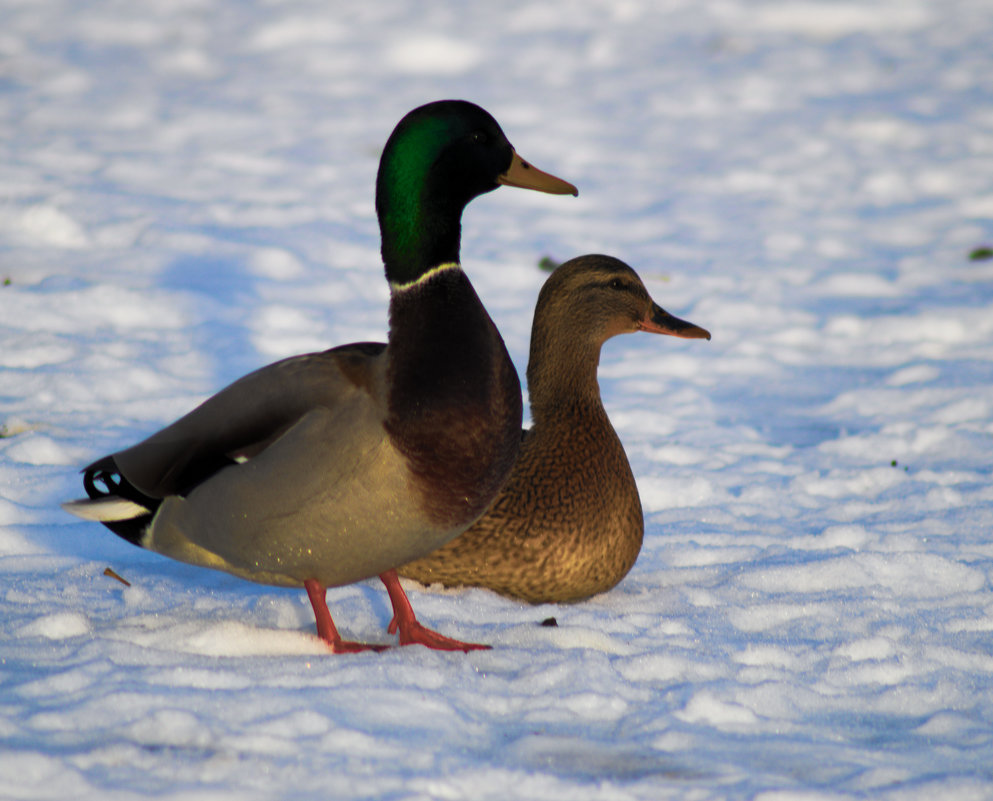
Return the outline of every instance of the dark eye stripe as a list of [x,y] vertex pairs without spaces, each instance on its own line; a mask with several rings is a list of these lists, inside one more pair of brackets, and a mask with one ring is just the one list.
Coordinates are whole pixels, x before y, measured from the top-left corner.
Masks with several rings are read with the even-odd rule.
[[635,291],[635,287],[618,278],[611,278],[603,281],[597,285],[599,288],[617,291],[626,291],[631,292]]
[[637,285],[626,282],[620,278],[612,278],[610,279],[604,279],[595,283],[588,284],[587,289],[593,291],[605,290],[626,292],[640,297],[642,293]]

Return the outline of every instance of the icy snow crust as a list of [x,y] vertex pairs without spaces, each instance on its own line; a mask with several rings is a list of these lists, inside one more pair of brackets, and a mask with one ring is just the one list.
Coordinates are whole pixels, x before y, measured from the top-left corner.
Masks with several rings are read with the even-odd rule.
[[[669,799],[993,799],[993,368],[993,261],[970,261],[969,252],[993,239],[993,12],[987,0],[846,3],[724,0],[378,3],[12,0],[3,4],[0,63],[0,797],[14,799]],[[80,493],[79,466],[147,435],[241,374],[284,355],[385,336],[387,289],[381,270],[372,194],[379,151],[393,125],[411,107],[441,97],[468,97],[492,111],[524,157],[580,186],[578,201],[506,189],[475,201],[464,217],[464,264],[523,372],[541,259],[605,251],[634,265],[662,306],[711,330],[712,343],[637,335],[609,342],[599,370],[605,402],[630,456],[646,509],[646,546],[634,570],[615,591],[574,606],[526,607],[483,591],[410,591],[418,615],[447,634],[496,646],[467,656],[410,648],[331,658],[316,638],[305,593],[250,584],[144,553],[57,508]],[[388,643],[386,593],[373,582],[330,592],[328,601],[345,636]]]

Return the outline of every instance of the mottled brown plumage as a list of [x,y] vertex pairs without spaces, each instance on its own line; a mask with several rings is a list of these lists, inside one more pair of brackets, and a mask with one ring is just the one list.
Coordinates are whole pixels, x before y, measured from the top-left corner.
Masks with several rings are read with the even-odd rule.
[[671,316],[654,303],[636,273],[624,263],[609,256],[591,255],[569,260],[551,275],[541,291],[535,312],[527,374],[533,426],[523,434],[522,447],[511,476],[484,516],[463,534],[434,552],[399,569],[400,574],[427,584],[482,586],[532,603],[577,601],[612,588],[629,572],[641,549],[644,526],[640,499],[628,459],[602,405],[596,375],[602,343],[614,335],[642,330],[688,338],[711,338],[705,330]]

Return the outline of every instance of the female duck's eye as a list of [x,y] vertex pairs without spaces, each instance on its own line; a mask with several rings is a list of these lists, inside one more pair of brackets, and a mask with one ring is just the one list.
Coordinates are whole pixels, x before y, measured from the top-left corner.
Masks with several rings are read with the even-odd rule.
[[611,289],[618,290],[623,290],[624,286],[623,282],[619,279],[614,278],[610,281],[609,285]]

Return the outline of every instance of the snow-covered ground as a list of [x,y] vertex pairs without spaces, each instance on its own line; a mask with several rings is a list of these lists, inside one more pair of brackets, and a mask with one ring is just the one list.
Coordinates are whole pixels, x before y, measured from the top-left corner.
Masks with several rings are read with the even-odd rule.
[[[993,261],[969,258],[993,237],[993,8],[988,1],[585,0],[332,3],[310,0],[3,0],[0,4],[0,623],[0,799],[618,799],[993,799]],[[605,251],[634,265],[662,306],[711,330],[712,342],[629,335],[606,345],[600,373],[605,402],[630,456],[646,510],[646,544],[634,571],[613,591],[579,605],[528,607],[482,591],[410,591],[420,618],[448,634],[494,644],[492,652],[443,654],[416,647],[343,657],[325,655],[304,592],[259,586],[150,555],[60,511],[58,502],[80,495],[79,466],[151,433],[242,373],[285,355],[384,335],[387,291],[379,260],[372,191],[379,150],[396,121],[414,105],[454,95],[490,109],[524,157],[580,186],[579,200],[504,189],[473,202],[464,218],[463,262],[523,372],[541,259]],[[387,642],[388,602],[378,581],[329,592],[330,609],[347,637]],[[132,582],[130,589],[103,574],[108,566]]]

